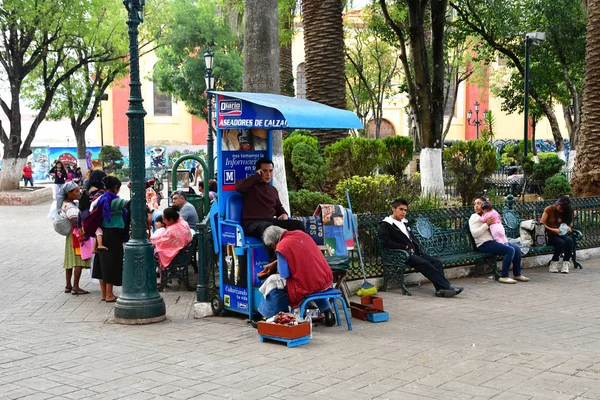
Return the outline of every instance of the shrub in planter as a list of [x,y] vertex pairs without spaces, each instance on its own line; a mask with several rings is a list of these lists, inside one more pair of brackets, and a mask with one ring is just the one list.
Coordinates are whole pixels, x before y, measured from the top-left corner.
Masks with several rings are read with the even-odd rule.
[[404,171],[412,159],[414,145],[413,141],[409,137],[401,136],[391,136],[383,139],[382,141],[385,148],[381,161],[381,169],[386,174],[393,175],[399,178],[404,175]]
[[313,148],[318,154],[319,150],[318,140],[308,131],[298,130],[292,132],[288,137],[283,140],[283,148],[285,163],[287,183],[289,188],[292,190],[296,190],[300,188],[301,184],[297,176],[293,171],[292,154],[295,146],[301,143],[305,144]]
[[474,197],[483,193],[487,186],[487,178],[491,176],[496,169],[496,152],[493,146],[489,142],[482,140],[471,140],[469,141],[460,141],[454,142],[450,148],[444,149],[443,158],[447,168],[454,176],[454,182],[465,206],[471,202]]
[[336,187],[335,192],[335,198],[338,204],[346,206],[347,202],[346,197],[345,190],[348,189],[350,196],[354,213],[379,212],[389,211],[391,206],[392,201],[398,198],[404,198],[410,203],[417,199],[420,192],[420,186],[419,181],[413,178],[397,180],[395,176],[387,175],[365,176],[367,177],[356,176],[339,182]]
[[291,159],[294,174],[300,183],[300,187],[313,191],[323,191],[324,187],[324,183],[327,177],[327,167],[323,158],[313,147],[305,143],[298,143],[294,148],[292,152]]
[[571,186],[567,178],[564,174],[559,173],[547,179],[543,188],[543,195],[544,199],[555,199],[563,195],[572,195],[572,191]]
[[314,192],[304,189],[297,191],[289,191],[289,198],[292,216],[298,217],[303,216],[312,216],[314,212],[319,204],[335,204],[334,198],[333,200],[329,195],[318,192]]
[[327,164],[329,172],[329,180],[334,183],[355,176],[365,176],[372,175],[380,164],[382,156],[385,152],[385,147],[382,141],[376,139],[356,138],[345,138],[324,148],[324,154]]

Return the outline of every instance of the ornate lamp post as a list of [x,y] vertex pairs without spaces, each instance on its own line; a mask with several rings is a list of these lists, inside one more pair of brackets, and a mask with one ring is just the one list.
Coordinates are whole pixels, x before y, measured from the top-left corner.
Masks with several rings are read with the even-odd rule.
[[476,101],[474,105],[475,111],[475,116],[476,114],[475,120],[471,121],[472,116],[473,114],[470,108],[468,112],[467,113],[467,121],[468,125],[477,127],[476,128],[476,139],[479,139],[479,128],[483,123],[484,122],[478,118],[480,104]]
[[205,61],[206,70],[205,75],[205,82],[207,94],[208,113],[207,114],[208,124],[207,147],[207,164],[209,175],[209,179],[214,179],[214,139],[212,131],[212,95],[208,92],[214,90],[215,79],[213,75],[213,67],[214,55],[208,47],[203,56]]
[[115,322],[127,324],[145,324],[162,321],[166,318],[166,309],[165,304],[157,289],[153,248],[147,238],[146,229],[145,190],[144,117],[146,113],[142,105],[141,86],[139,70],[138,31],[139,24],[143,22],[143,8],[146,0],[123,0],[128,12],[127,24],[129,28],[130,52],[130,90],[129,107],[126,113],[128,117],[129,149],[131,172],[131,238],[125,246],[125,254],[123,276],[123,287],[122,294],[118,299],[114,308]]
[[524,157],[527,157],[528,148],[529,106],[529,69],[530,47],[532,44],[537,45],[541,44],[545,39],[546,35],[545,32],[531,32],[525,34],[525,58],[524,89]]

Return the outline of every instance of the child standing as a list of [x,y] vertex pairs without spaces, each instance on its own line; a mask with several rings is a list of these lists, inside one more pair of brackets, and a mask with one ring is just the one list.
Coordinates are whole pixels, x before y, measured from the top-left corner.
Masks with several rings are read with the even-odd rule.
[[508,243],[503,225],[502,224],[501,218],[498,212],[494,210],[490,202],[485,200],[482,205],[483,213],[481,217],[481,222],[486,222],[490,218],[492,219],[493,223],[489,226],[491,235],[496,242],[504,244]]

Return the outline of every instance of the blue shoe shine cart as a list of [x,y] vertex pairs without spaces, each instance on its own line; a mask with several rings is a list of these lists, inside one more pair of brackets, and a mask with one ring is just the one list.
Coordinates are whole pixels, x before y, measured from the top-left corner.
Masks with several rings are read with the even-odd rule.
[[212,92],[216,97],[216,126],[218,199],[212,204],[210,212],[214,249],[219,259],[219,294],[210,300],[215,313],[227,310],[247,315],[251,320],[256,313],[263,295],[258,290],[261,284],[256,275],[268,261],[266,249],[260,239],[245,236],[242,225],[242,195],[235,190],[235,183],[255,173],[255,162],[263,156],[272,159],[272,134],[281,134],[281,130],[310,129],[360,129],[364,128],[355,114],[349,111],[334,108],[311,101],[272,94],[232,92],[218,92]]

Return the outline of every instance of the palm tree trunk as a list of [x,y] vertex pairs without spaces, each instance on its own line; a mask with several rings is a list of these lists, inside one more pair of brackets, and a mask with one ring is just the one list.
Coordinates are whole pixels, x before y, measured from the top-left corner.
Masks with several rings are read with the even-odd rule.
[[[278,94],[280,86],[278,16],[277,0],[246,0],[245,5],[244,65],[243,91],[248,92],[257,92]],[[290,212],[283,152],[281,131],[273,131],[273,159],[275,172],[274,177],[274,185],[278,190],[281,202],[289,214]]]
[[[346,109],[345,61],[344,54],[344,39],[342,13],[343,9],[343,0],[302,0],[306,75],[306,99],[342,109]],[[322,146],[328,145],[349,135],[347,130],[321,130],[314,132]]]
[[597,111],[600,107],[600,61],[600,0],[588,0],[588,13],[585,78],[582,112],[583,116],[572,181],[573,191],[578,196],[600,196],[600,159],[598,155],[600,151],[600,115]]

